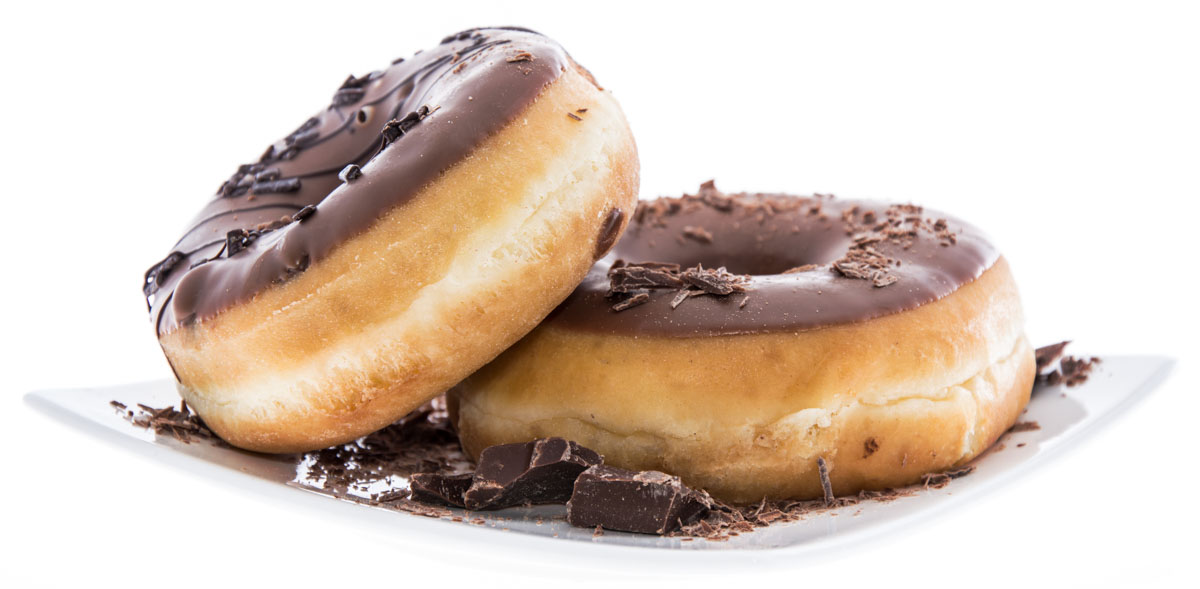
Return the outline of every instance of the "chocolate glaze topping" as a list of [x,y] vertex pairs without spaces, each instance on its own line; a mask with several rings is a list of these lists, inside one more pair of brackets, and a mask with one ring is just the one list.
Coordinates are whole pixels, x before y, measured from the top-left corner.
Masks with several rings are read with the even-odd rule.
[[350,76],[334,94],[331,104],[284,138],[268,147],[257,163],[241,166],[218,190],[166,257],[145,273],[144,293],[159,334],[212,316],[304,271],[340,244],[363,231],[392,208],[403,203],[521,113],[572,63],[561,47],[544,36],[519,28],[471,29],[443,39],[439,46],[362,77]]
[[[626,231],[609,255],[598,262],[571,296],[546,320],[549,325],[607,333],[650,334],[683,337],[792,331],[865,320],[918,307],[943,297],[978,277],[998,259],[998,252],[979,230],[959,220],[912,205],[892,205],[863,201],[836,200],[826,196],[802,197],[773,194],[723,194],[709,181],[694,195],[640,202]],[[724,268],[738,279],[739,287],[724,295],[713,291],[677,302],[685,294],[671,285],[626,289],[629,271],[609,272],[615,267],[644,267],[649,274],[661,274],[664,267],[701,271]]]

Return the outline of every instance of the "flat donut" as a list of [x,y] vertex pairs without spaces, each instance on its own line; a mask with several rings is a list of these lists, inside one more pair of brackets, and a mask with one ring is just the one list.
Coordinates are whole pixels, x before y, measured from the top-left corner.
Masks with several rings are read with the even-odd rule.
[[452,398],[462,445],[473,455],[490,445],[558,435],[594,449],[619,468],[663,470],[728,501],[753,502],[765,497],[807,499],[823,496],[816,460],[825,458],[834,491],[841,495],[916,483],[925,474],[962,465],[991,445],[1016,419],[1028,400],[1034,375],[1034,354],[1024,335],[1021,303],[1007,263],[978,230],[957,219],[915,206],[778,195],[723,195],[709,183],[697,195],[641,203],[625,236],[573,294],[535,331],[457,387]]
[[147,271],[144,291],[162,348],[177,377],[181,395],[215,432],[236,446],[266,452],[305,451],[348,441],[387,425],[455,383],[523,336],[572,291],[594,262],[614,244],[636,202],[639,166],[632,136],[617,102],[553,40],[523,29],[474,29],[446,38],[437,47],[360,78],[352,76],[336,91],[331,104],[227,180],[164,260]]

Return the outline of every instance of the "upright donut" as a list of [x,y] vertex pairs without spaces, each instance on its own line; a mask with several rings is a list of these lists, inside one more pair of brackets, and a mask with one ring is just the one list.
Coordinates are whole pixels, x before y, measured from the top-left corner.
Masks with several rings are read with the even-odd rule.
[[348,441],[385,426],[463,378],[528,332],[576,286],[591,264],[613,245],[635,203],[639,168],[634,141],[617,102],[554,41],[523,28],[472,29],[446,38],[436,47],[363,77],[348,77],[326,107],[228,178],[165,258],[146,273],[144,291],[159,340],[178,380],[180,393],[213,430],[235,446],[267,452],[303,451]]
[[617,467],[669,472],[724,499],[745,503],[770,498],[815,498],[823,495],[817,460],[824,459],[835,492],[845,494],[915,483],[925,474],[958,466],[975,457],[1013,424],[1029,398],[1034,372],[1034,354],[1024,335],[1021,304],[1007,262],[977,229],[955,218],[916,206],[779,195],[722,194],[709,182],[696,195],[641,203],[627,232],[610,255],[596,265],[575,292],[537,330],[458,386],[451,398],[463,447],[472,455],[491,445],[559,435],[595,450]]

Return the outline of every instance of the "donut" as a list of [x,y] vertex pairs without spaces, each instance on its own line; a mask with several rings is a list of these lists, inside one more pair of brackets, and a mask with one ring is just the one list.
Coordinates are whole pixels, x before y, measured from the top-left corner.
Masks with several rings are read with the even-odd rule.
[[472,29],[443,39],[438,46],[361,77],[349,76],[336,92],[331,103],[226,180],[165,257],[146,272],[144,287],[151,319],[183,398],[218,435],[235,446],[263,452],[298,452],[343,443],[383,427],[450,387],[521,338],[562,301],[617,239],[636,203],[640,167],[632,134],[617,102],[553,40],[522,28]]
[[1013,424],[1028,401],[1034,376],[1034,354],[1024,334],[1021,304],[1008,264],[979,230],[955,218],[919,206],[771,194],[724,194],[707,182],[696,195],[640,202],[625,235],[579,286],[537,329],[454,389],[450,398],[463,447],[472,455],[491,445],[559,435],[597,451],[614,467],[668,472],[729,502],[755,502],[765,498],[811,499],[824,495],[818,463],[823,458],[834,493],[844,495],[917,483],[926,474],[959,467],[987,448]]

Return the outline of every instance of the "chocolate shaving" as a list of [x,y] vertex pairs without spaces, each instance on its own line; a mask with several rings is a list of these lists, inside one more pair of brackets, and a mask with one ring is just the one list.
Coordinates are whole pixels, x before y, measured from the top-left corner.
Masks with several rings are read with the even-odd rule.
[[[308,470],[302,486],[318,486],[337,496],[354,499],[349,490],[366,491],[375,482],[397,476],[410,478],[419,473],[450,475],[463,474],[469,465],[450,424],[444,398],[439,397],[414,411],[392,425],[351,443],[304,454],[302,461]],[[389,502],[386,507],[433,517],[442,517],[451,513],[441,508],[432,510],[410,499]],[[376,501],[384,495],[380,493],[371,498]]]
[[683,236],[705,244],[711,244],[713,241],[713,234],[702,227],[689,226],[685,226],[682,232]]
[[783,274],[790,274],[807,272],[821,268],[822,266],[815,264],[806,264],[804,265],[798,266],[784,271]]
[[635,290],[654,288],[680,288],[684,284],[679,275],[678,265],[674,265],[674,271],[669,266],[637,265],[614,266],[608,273],[610,284],[610,291],[616,293],[625,293]]
[[1069,387],[1075,387],[1086,382],[1095,366],[1102,361],[1097,357],[1083,358],[1062,355],[1070,340],[1038,348],[1035,352],[1035,358],[1037,369],[1036,384],[1052,386],[1063,384]]
[[1046,373],[1058,359],[1062,356],[1065,349],[1071,342],[1069,339],[1058,343],[1040,347],[1035,350],[1035,361],[1038,374]]
[[1017,422],[1008,430],[1010,433],[1014,433],[1040,430],[1041,428],[1039,423],[1035,421],[1027,421],[1025,422]]
[[612,310],[615,312],[620,312],[645,303],[650,300],[650,294],[642,292],[633,295],[633,296],[617,303],[612,306]]
[[951,470],[940,473],[931,473],[923,475],[922,481],[926,490],[931,488],[938,489],[943,488],[949,484],[951,480],[963,477],[971,473],[975,470],[976,466],[968,466],[957,469]]
[[569,112],[567,113],[566,113],[568,117],[576,121],[580,121],[583,119],[575,113]]
[[824,501],[825,505],[830,506],[834,504],[835,498],[832,488],[831,482],[829,477],[827,463],[823,457],[818,457],[817,462],[820,481],[824,496]]
[[120,412],[123,418],[136,426],[154,431],[156,435],[169,435],[180,442],[187,443],[197,440],[208,440],[220,445],[224,444],[204,423],[200,418],[187,407],[186,402],[182,402],[178,409],[172,406],[156,408],[141,404],[137,404],[138,411],[129,410],[124,404],[114,400],[109,403]]
[[535,58],[532,54],[526,51],[522,51],[507,58],[505,62],[512,63],[527,61],[531,61]]
[[713,270],[707,270],[698,265],[687,269],[680,273],[679,278],[688,285],[699,289],[709,294],[724,295],[745,291],[744,283],[747,277],[731,274],[723,267]]

